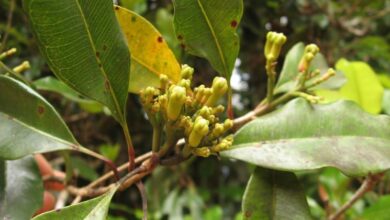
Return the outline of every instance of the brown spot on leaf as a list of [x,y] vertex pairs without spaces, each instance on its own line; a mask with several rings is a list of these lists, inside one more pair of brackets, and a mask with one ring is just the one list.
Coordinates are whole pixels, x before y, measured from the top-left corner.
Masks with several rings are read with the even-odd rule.
[[163,39],[160,35],[157,39],[158,42],[161,43],[163,42]]
[[244,215],[246,219],[247,218],[250,218],[252,216],[252,212],[250,211],[245,211]]
[[96,55],[96,57],[99,58],[100,56],[100,54],[97,50]]
[[186,47],[186,45],[182,43],[181,42],[180,47],[183,49],[187,48]]
[[116,9],[114,10],[119,10],[119,7],[117,6],[113,7]]
[[136,16],[132,16],[131,18],[131,22],[136,22],[137,19]]
[[38,115],[43,115],[45,112],[45,107],[41,105],[38,105],[37,110]]
[[183,36],[182,35],[178,35],[177,38],[177,39],[181,41],[182,39],[183,41]]
[[236,20],[232,20],[230,23],[231,27],[233,28],[237,27],[238,23]]

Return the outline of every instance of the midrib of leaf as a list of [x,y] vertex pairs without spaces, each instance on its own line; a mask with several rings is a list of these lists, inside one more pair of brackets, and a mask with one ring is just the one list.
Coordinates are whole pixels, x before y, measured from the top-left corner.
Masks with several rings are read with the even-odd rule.
[[59,142],[70,146],[72,148],[76,149],[75,145],[76,146],[79,145],[75,140],[75,143],[69,142],[65,140],[52,135],[29,125],[15,118],[14,117],[13,121],[22,125],[22,126],[32,130],[44,136],[46,136]]
[[141,60],[134,56],[132,56],[131,59],[132,59],[142,66],[144,66],[144,67],[158,76],[160,75],[157,70],[155,70],[151,67],[150,67],[143,62]]
[[[107,74],[104,69],[102,64],[102,66],[98,68],[100,68],[105,80],[107,80],[108,85],[109,84],[108,88],[110,93],[113,98],[113,101],[116,109],[120,118],[121,122],[119,123],[124,124],[126,123],[124,117],[122,113],[122,109],[121,109],[117,100],[117,98],[112,88],[110,80],[108,78]],[[75,0],[77,6],[83,21],[88,37],[90,44],[93,50],[93,51],[95,55],[97,51],[94,45],[91,34],[89,30],[89,26],[86,20],[80,4],[79,1],[80,0]],[[101,63],[100,59],[98,57],[94,56],[98,63]]]
[[197,0],[197,2],[201,11],[212,34],[218,50],[218,52],[222,61],[225,72],[225,74],[229,74],[224,57],[221,46],[220,45],[219,41],[209,20],[206,12],[201,2],[200,1],[202,0]]

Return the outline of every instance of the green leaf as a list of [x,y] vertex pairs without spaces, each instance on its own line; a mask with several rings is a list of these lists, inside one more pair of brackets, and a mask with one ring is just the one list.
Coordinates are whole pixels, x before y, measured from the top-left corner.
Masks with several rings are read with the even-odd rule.
[[239,51],[239,38],[236,33],[236,29],[241,19],[243,11],[243,4],[242,0],[215,0],[211,1],[207,0],[175,0],[174,3],[175,12],[174,19],[175,30],[178,38],[181,42],[182,47],[195,56],[206,58],[217,72],[229,80]]
[[232,148],[221,153],[222,156],[242,160],[263,167],[279,170],[291,171],[312,170],[324,167],[336,167],[348,176],[364,176],[370,173],[380,172],[390,168],[390,117],[385,115],[375,116],[365,112],[351,101],[340,101],[332,104],[322,105],[310,105],[305,99],[295,99],[287,104],[281,109],[252,121],[240,129],[235,136]]
[[390,89],[390,78],[389,74],[381,73],[383,74],[379,74],[377,75],[379,80],[383,86],[385,88]]
[[7,159],[16,159],[32,153],[45,152],[66,149],[77,149],[79,145],[61,118],[52,106],[42,97],[38,93],[19,81],[5,76],[0,76],[0,158]]
[[390,115],[390,89],[388,89],[384,90],[384,91],[382,103],[382,108],[384,112],[385,113],[389,115]]
[[389,218],[390,197],[390,195],[384,195],[386,196],[381,196],[377,202],[364,210],[360,219],[365,220],[369,220],[373,219],[378,220],[388,220]]
[[128,48],[115,16],[113,8],[112,1],[104,0],[96,0],[92,2],[84,0],[66,0],[62,1],[42,0],[24,0],[24,8],[28,15],[32,27],[38,40],[39,47],[41,51],[55,75],[69,86],[87,97],[96,100],[105,105],[110,109],[114,116],[120,123],[124,124],[125,120],[125,109],[128,93],[128,86],[130,66],[129,61],[130,57]]
[[[276,94],[291,91],[295,87],[297,83],[296,81],[298,77],[298,66],[302,56],[303,56],[305,45],[301,42],[294,45],[289,51],[286,56],[282,69],[280,76],[276,85],[274,93]],[[326,81],[310,89],[312,90],[323,89],[336,89],[340,88],[344,83],[345,85],[346,80],[341,71],[336,71],[336,75],[332,77]],[[318,53],[313,60],[310,66],[309,71],[314,71],[315,69],[319,69],[321,74],[320,75],[309,80],[306,82],[308,83],[312,82],[321,77],[321,75],[325,74],[329,68],[329,67],[325,58],[321,53]]]
[[292,219],[298,220],[311,219],[309,209],[304,192],[298,181],[297,177],[293,173],[271,170],[257,167],[251,176],[244,194],[242,206],[244,219],[249,220],[256,220],[261,219],[265,220]]
[[320,90],[316,91],[316,94],[325,98],[325,103],[330,102],[337,100],[344,99],[353,101],[357,103],[366,111],[370,113],[376,114],[380,112],[381,108],[383,93],[383,87],[379,81],[375,73],[367,63],[361,62],[350,62],[344,59],[342,59],[337,62],[336,67],[339,70],[343,71],[348,81],[339,91]]
[[94,168],[82,158],[75,156],[71,156],[70,159],[73,170],[73,172],[76,172],[78,176],[79,176],[86,179],[87,180],[91,181],[96,180],[99,176]]
[[92,113],[103,112],[103,105],[95,101],[88,99],[87,99],[71,88],[61,81],[60,81],[53,77],[49,76],[47,77],[41,78],[33,82],[33,85],[39,90],[49,91],[57,93],[62,95],[66,98],[72,101],[79,103],[81,108]]
[[159,74],[165,74],[174,82],[178,82],[180,78],[180,74],[181,70],[180,66],[165,40],[155,27],[151,23],[141,16],[133,12],[119,6],[115,6],[115,10],[117,18],[126,37],[129,48],[132,52],[131,57],[131,64],[132,62],[129,87],[130,92],[138,93],[142,89],[151,86],[159,87],[160,83],[159,78]]
[[47,212],[33,218],[33,220],[54,220],[52,219],[61,220],[70,220],[68,219],[77,220],[104,220],[106,219],[110,202],[118,187],[118,185],[109,191],[102,195],[93,199],[74,205],[66,207],[62,209]]
[[43,185],[40,173],[33,157],[29,156],[18,160],[10,161],[4,161],[0,160],[0,219],[30,219],[33,214],[39,209],[43,201]]

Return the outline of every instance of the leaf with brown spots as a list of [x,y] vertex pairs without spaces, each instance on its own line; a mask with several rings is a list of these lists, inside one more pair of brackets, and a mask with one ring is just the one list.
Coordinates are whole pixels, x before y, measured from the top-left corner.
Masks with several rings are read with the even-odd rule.
[[61,219],[84,220],[105,220],[107,217],[108,210],[111,200],[117,189],[119,185],[114,187],[110,190],[104,194],[100,196],[93,199],[88,200],[75,205],[68,206],[63,208],[59,211],[54,210],[49,212],[44,213],[32,219],[33,220],[44,220]]
[[102,0],[94,0],[92,5],[90,1],[70,0],[59,1],[45,0],[23,0],[24,8],[27,14],[33,30],[37,39],[38,45],[42,54],[46,59],[50,67],[56,76],[70,87],[86,97],[95,100],[109,108],[113,116],[123,125],[125,125],[125,110],[128,94],[128,88],[130,65],[129,61],[130,57],[129,51],[114,12],[112,1]]
[[248,220],[272,220],[297,219],[301,220],[312,219],[310,213],[304,192],[298,181],[298,180],[294,173],[278,171],[257,167],[256,167],[248,182],[243,198],[242,205],[243,219]]
[[292,171],[313,170],[325,167],[335,167],[350,176],[364,176],[370,173],[382,172],[390,168],[390,117],[386,115],[375,116],[365,112],[356,104],[350,101],[339,101],[331,104],[321,105],[312,105],[303,99],[296,99],[286,104],[283,108],[254,120],[243,127],[236,133],[232,148],[221,153],[222,156],[242,160],[263,167],[279,170]]
[[239,52],[239,38],[236,32],[237,27],[241,19],[243,11],[243,4],[242,0],[174,0],[175,13],[174,18],[174,24],[177,37],[181,42],[181,47],[191,54],[201,57],[206,58],[217,72],[228,79],[230,79],[235,62]]
[[79,145],[55,109],[42,97],[38,93],[22,83],[12,78],[5,76],[0,76],[0,158],[5,159],[16,159],[33,153],[54,151],[59,150],[70,150]]
[[178,82],[180,75],[180,66],[173,53],[164,39],[157,29],[148,21],[146,19],[139,15],[122,7],[116,6],[117,10],[115,10],[117,18],[126,37],[129,48],[131,52],[131,65],[129,87],[129,91],[137,94],[140,90],[149,86],[159,86],[159,75],[164,74],[168,76],[168,78],[174,82]]

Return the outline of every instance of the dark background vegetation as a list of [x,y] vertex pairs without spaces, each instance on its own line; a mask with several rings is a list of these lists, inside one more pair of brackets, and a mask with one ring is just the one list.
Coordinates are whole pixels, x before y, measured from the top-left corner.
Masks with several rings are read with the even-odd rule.
[[[236,69],[232,79],[235,91],[235,115],[239,116],[253,108],[265,96],[266,76],[264,68],[265,60],[262,52],[267,31],[282,32],[289,38],[279,63],[281,64],[287,49],[299,41],[318,44],[331,67],[340,57],[368,62],[377,73],[390,74],[390,0],[348,0],[344,1],[310,0],[287,0],[283,1],[271,0],[244,0],[245,10],[238,32],[241,40],[241,47]],[[157,219],[239,219],[240,203],[244,189],[252,168],[244,163],[223,160],[215,157],[204,159],[196,158],[174,167],[158,168],[152,176],[145,179],[148,194],[150,217]],[[65,119],[80,143],[111,158],[119,165],[127,160],[127,154],[120,127],[112,118],[102,113],[93,114],[85,111],[76,104],[55,93],[43,92],[44,96],[50,100]],[[17,55],[6,61],[9,66],[13,66],[25,60],[29,61],[32,68],[24,74],[28,79],[33,80],[52,74],[38,50],[26,17],[23,12],[20,1],[16,1],[12,22],[6,23],[11,0],[0,0],[0,32],[5,48],[17,47],[18,51]],[[317,218],[324,218],[326,211],[334,210],[346,201],[358,187],[361,180],[348,178],[332,168],[312,173],[300,173],[299,177],[305,187],[313,215]],[[173,7],[170,0],[121,0],[119,4],[143,15],[158,28],[174,51],[181,63],[187,63],[196,69],[194,84],[208,84],[216,73],[205,60],[185,54],[174,36],[172,21]],[[128,103],[128,119],[137,155],[150,151],[152,130],[142,111],[137,95],[130,95]],[[110,213],[112,219],[133,219],[141,215],[139,193],[133,188],[115,196]],[[74,154],[73,159],[79,172],[77,183],[83,185],[108,169],[101,163],[84,155]],[[380,196],[390,193],[390,182],[386,176],[384,181],[372,192],[368,194],[347,213],[346,219],[354,219]],[[58,153],[45,155],[57,164],[57,168],[62,168]],[[12,25],[5,43],[4,39],[7,24]]]

